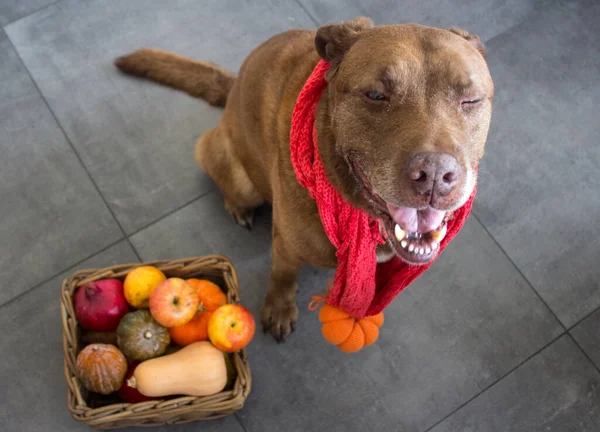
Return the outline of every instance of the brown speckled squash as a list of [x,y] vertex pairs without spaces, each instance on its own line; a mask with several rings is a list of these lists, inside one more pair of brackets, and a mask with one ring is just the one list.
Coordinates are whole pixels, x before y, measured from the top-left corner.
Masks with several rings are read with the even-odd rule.
[[105,395],[118,391],[121,387],[124,381],[127,371],[127,362],[125,357],[115,345],[95,343],[87,346],[78,354],[76,365],[79,378],[85,388],[91,391]]
[[170,343],[170,336],[168,330],[157,323],[147,309],[142,309],[126,314],[121,320],[117,329],[117,344],[125,356],[132,360],[142,361],[162,355]]

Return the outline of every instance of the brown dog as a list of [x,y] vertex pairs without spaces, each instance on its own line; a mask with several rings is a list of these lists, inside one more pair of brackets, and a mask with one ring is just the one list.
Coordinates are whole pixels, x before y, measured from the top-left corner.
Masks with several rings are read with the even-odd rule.
[[123,71],[181,89],[214,105],[226,105],[220,124],[200,138],[196,145],[195,156],[199,165],[220,186],[227,209],[240,225],[251,228],[253,209],[266,202],[273,206],[272,263],[269,288],[262,311],[262,324],[280,342],[292,331],[298,316],[296,301],[297,277],[300,267],[305,264],[331,268],[336,266],[336,252],[324,232],[315,203],[297,180],[290,159],[290,122],[297,96],[321,57],[333,65],[326,76],[329,85],[318,105],[316,119],[319,151],[331,182],[348,202],[382,219],[391,240],[377,252],[379,262],[388,259],[395,253],[409,263],[426,263],[435,257],[444,219],[468,199],[476,182],[476,167],[482,157],[490,123],[494,88],[479,38],[459,29],[443,30],[416,25],[374,26],[370,19],[359,17],[347,22],[321,27],[316,31],[289,31],[273,37],[254,50],[244,62],[237,77],[210,63],[199,62],[161,51],[143,49],[118,59],[115,64]]

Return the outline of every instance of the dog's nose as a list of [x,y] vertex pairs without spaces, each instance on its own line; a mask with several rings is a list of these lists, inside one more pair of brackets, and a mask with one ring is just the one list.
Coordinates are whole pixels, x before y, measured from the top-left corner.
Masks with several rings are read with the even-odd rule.
[[420,194],[427,196],[444,196],[448,195],[459,181],[462,175],[462,169],[458,161],[451,154],[430,152],[428,153],[419,153],[413,156],[409,162],[408,167],[408,176],[416,191]]

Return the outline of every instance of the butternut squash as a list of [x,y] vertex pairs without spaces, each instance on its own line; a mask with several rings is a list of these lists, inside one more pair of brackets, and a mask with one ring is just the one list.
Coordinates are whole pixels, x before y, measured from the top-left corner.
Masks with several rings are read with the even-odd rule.
[[127,382],[129,386],[136,388],[142,394],[149,397],[160,397],[173,395],[202,396],[216,394],[224,389],[228,381],[227,370],[224,354],[207,341],[200,341],[189,345],[172,354],[166,355],[145,361],[138,365],[133,375]]

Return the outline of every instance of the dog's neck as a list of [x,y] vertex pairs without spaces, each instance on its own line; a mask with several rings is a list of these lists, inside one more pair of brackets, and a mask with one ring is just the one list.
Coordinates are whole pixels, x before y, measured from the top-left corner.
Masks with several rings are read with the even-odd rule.
[[365,208],[367,205],[361,193],[360,188],[353,174],[348,161],[337,149],[335,135],[332,128],[332,116],[331,118],[332,103],[329,97],[329,92],[326,90],[318,103],[315,115],[315,119],[317,135],[317,149],[322,159],[326,174],[331,184],[335,187],[345,200],[360,208]]

